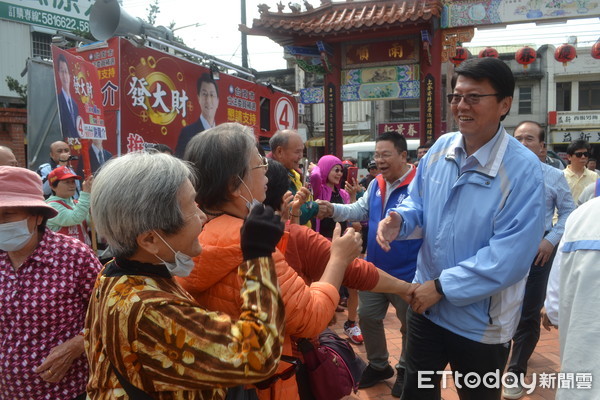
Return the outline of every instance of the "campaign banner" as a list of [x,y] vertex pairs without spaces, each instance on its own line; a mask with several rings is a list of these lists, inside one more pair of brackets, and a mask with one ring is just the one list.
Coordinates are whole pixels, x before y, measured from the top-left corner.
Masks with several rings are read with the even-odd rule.
[[101,93],[97,70],[93,64],[53,45],[52,52],[58,108],[62,133],[64,138],[72,145],[82,139],[91,139],[106,140],[107,136],[105,127]]
[[196,64],[170,54],[146,47],[138,47],[126,40],[120,39],[120,71],[121,81],[119,85],[122,150],[127,152],[145,149],[151,142],[169,146],[178,157],[182,157],[186,146],[194,136],[221,123],[235,122],[251,127],[256,136],[270,137],[277,129],[294,129],[297,125],[296,102],[292,97],[261,85]]

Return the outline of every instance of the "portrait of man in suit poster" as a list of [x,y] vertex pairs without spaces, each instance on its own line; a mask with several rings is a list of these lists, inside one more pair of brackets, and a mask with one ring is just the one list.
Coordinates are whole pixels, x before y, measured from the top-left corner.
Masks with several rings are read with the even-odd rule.
[[[80,155],[79,170],[85,167],[86,177],[91,171],[89,153],[99,157],[99,161],[111,156],[103,151],[101,142],[107,139],[102,102],[102,96],[97,69],[94,64],[55,46],[52,46],[57,101],[61,130],[64,140],[71,148],[71,154]],[[90,141],[95,141],[94,147]]]
[[196,88],[198,101],[201,111],[200,117],[193,123],[182,128],[175,151],[176,157],[182,157],[188,142],[195,135],[216,125],[215,121],[215,117],[219,103],[219,91],[217,83],[209,72],[205,72],[198,77]]

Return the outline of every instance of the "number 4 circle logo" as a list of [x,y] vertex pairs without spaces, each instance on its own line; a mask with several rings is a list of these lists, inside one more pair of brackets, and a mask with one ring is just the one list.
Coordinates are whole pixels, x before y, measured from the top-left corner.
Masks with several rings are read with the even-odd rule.
[[290,129],[294,129],[296,125],[296,114],[295,109],[293,103],[289,99],[282,97],[277,102],[275,108],[275,119],[276,125],[278,130]]

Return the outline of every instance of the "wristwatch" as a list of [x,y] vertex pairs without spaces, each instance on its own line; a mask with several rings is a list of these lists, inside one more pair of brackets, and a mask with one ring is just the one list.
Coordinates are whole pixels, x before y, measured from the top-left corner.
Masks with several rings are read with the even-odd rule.
[[436,291],[441,295],[444,296],[444,294],[441,283],[439,280],[439,278],[435,278],[437,279],[434,279],[434,283]]

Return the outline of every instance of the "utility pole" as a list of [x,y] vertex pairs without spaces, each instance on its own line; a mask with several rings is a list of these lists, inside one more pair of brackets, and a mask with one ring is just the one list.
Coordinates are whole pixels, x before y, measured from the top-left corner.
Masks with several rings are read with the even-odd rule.
[[[247,41],[247,37],[246,33],[241,32],[241,40],[242,62],[242,67],[248,68],[248,54]],[[246,26],[246,0],[241,0],[241,24]]]

